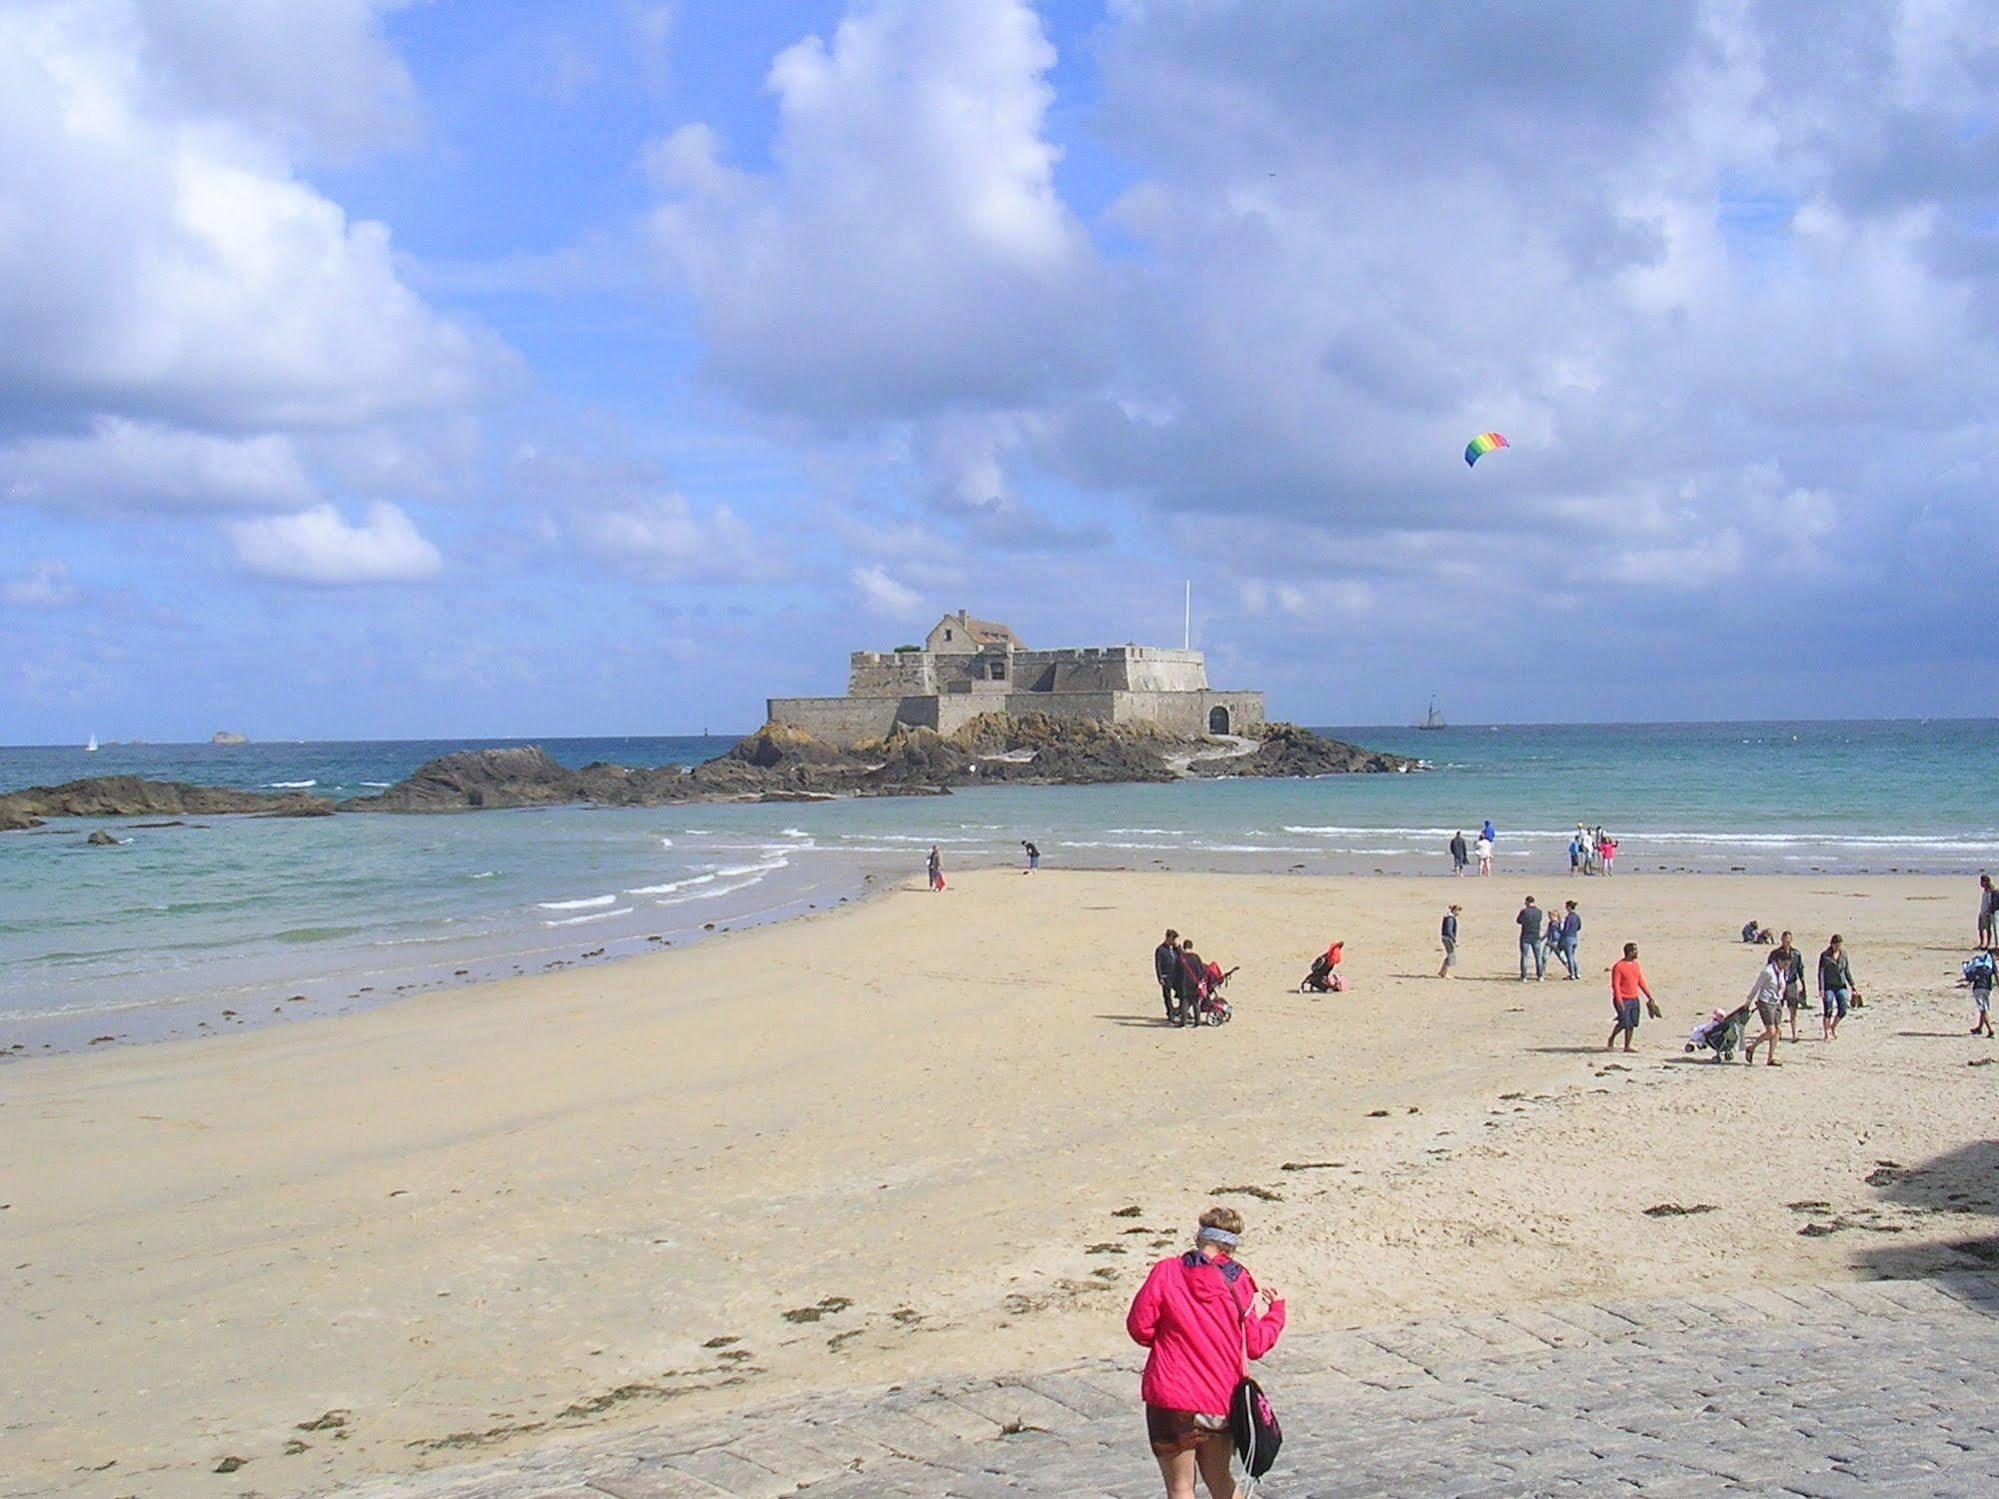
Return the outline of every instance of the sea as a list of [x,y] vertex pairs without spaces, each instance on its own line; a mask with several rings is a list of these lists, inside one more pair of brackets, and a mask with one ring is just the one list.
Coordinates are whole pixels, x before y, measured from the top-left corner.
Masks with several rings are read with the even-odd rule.
[[[1558,726],[1330,727],[1321,732],[1422,760],[1421,772],[1289,780],[1228,779],[1157,785],[974,788],[939,797],[635,809],[563,808],[421,816],[351,815],[300,820],[229,817],[61,822],[0,836],[0,1056],[14,1057],[225,1030],[362,1008],[454,984],[595,963],[837,907],[919,874],[933,843],[950,871],[1019,861],[1024,838],[1041,848],[1045,867],[1447,875],[1449,837],[1494,821],[1500,874],[1565,872],[1567,839],[1578,822],[1603,826],[1619,839],[1618,878],[1656,873],[1959,873],[1999,870],[1999,720]],[[0,791],[112,774],[348,798],[379,790],[446,752],[536,742],[563,764],[690,765],[726,750],[732,736],[615,739],[470,740],[0,748]],[[120,840],[116,848],[85,845],[100,825]]]

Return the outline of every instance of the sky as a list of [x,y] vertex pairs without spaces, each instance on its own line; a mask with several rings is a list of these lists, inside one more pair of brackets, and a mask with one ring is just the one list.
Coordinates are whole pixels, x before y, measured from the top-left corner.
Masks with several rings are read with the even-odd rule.
[[[1999,9],[1981,0],[1717,0],[1625,6],[1562,0],[1409,9],[1377,0],[0,0],[0,740],[512,736],[746,731],[769,696],[843,691],[847,652],[916,641],[946,609],[1007,620],[1031,646],[1180,642],[1184,580],[1216,687],[1266,689],[1272,715],[1314,724],[1412,722],[1433,693],[1458,722],[1991,715],[1999,522]],[[1466,468],[1464,443],[1490,429],[1513,445]]]

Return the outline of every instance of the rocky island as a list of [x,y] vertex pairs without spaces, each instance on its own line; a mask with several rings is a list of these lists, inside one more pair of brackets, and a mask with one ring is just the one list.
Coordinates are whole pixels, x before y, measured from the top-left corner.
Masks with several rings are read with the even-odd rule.
[[289,817],[329,815],[335,808],[327,799],[290,793],[253,792],[120,775],[83,779],[51,787],[35,787],[0,795],[0,831],[32,828],[53,817],[171,816],[244,814]]
[[1117,725],[1043,716],[994,713],[975,717],[947,736],[926,728],[898,727],[884,738],[836,748],[797,728],[768,724],[713,760],[691,767],[632,768],[602,762],[571,770],[535,747],[467,751],[437,758],[381,793],[338,803],[311,795],[224,789],[117,775],[0,794],[0,831],[38,826],[45,818],[243,814],[294,817],[334,813],[430,813],[564,805],[655,806],[700,802],[825,800],[843,796],[938,795],[963,786],[994,784],[1067,785],[1245,776],[1301,776],[1408,772],[1417,762],[1332,740],[1288,724],[1262,725],[1257,738],[1185,739],[1147,723]]

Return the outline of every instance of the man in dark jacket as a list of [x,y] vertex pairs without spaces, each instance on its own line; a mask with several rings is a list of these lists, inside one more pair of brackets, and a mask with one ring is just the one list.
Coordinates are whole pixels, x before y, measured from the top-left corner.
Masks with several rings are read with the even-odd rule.
[[1174,929],[1167,929],[1163,943],[1155,949],[1155,975],[1160,987],[1166,1018],[1170,1021],[1177,1020],[1176,992],[1179,967],[1179,934]]
[[1462,877],[1469,864],[1469,849],[1461,829],[1455,832],[1449,844],[1449,849],[1453,862],[1455,875]]
[[1783,999],[1788,1018],[1791,1034],[1790,1039],[1795,1043],[1799,1040],[1798,1029],[1799,1012],[1808,999],[1804,960],[1801,953],[1794,945],[1792,932],[1784,931],[1775,954],[1784,958],[1785,964],[1783,971],[1784,985]]
[[1206,965],[1195,949],[1191,938],[1182,939],[1175,978],[1175,993],[1178,1007],[1172,1021],[1176,1026],[1187,1025],[1199,1027],[1201,989]]
[[1520,932],[1520,979],[1526,982],[1531,961],[1535,980],[1545,980],[1546,955],[1542,946],[1544,913],[1537,905],[1533,896],[1528,896],[1515,920]]

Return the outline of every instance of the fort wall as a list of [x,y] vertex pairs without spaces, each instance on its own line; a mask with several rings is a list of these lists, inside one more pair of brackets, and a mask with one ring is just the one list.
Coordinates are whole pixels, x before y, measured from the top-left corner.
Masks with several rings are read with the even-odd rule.
[[[770,699],[768,721],[800,729],[840,749],[886,737],[898,724],[952,734],[980,714],[998,712],[1018,716],[1039,713],[1065,719],[1124,724],[1151,723],[1176,736],[1193,739],[1215,732],[1252,733],[1264,724],[1264,701],[1261,692],[1181,691],[1002,691],[985,690],[925,695]],[[1212,716],[1218,707],[1227,717],[1218,723]]]

